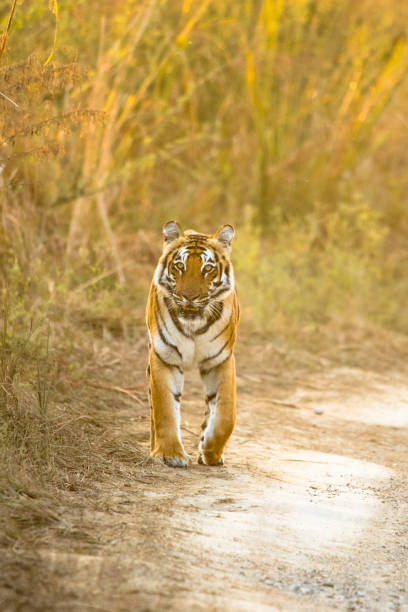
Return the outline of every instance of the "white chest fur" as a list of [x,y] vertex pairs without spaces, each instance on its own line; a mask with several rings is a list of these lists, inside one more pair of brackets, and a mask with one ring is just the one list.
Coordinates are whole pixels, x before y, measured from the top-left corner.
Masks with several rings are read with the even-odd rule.
[[162,299],[161,304],[160,330],[153,334],[152,341],[155,350],[164,361],[170,365],[174,365],[186,370],[196,367],[201,363],[216,353],[218,349],[218,345],[222,346],[223,339],[220,333],[226,327],[231,315],[231,307],[225,307],[221,317],[203,333],[196,333],[206,325],[206,317],[192,319],[178,318],[176,322],[168,312]]

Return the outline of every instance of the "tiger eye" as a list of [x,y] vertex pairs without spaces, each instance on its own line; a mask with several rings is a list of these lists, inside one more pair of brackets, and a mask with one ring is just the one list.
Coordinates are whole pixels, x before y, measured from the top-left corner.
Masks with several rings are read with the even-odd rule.
[[208,273],[209,272],[212,270],[213,270],[213,266],[209,264],[208,263],[205,267],[204,265],[203,271]]
[[181,262],[176,262],[178,263],[174,264],[177,269],[183,271],[184,269],[184,264]]

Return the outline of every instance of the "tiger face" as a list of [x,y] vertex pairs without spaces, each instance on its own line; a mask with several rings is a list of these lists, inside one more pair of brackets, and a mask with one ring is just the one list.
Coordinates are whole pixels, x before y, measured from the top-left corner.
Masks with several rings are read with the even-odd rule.
[[229,262],[230,243],[234,235],[234,230],[231,225],[224,225],[213,235],[203,235],[188,229],[184,234],[177,223],[171,221],[164,226],[165,243],[163,253],[156,272],[156,282],[165,292],[170,306],[179,317],[186,319],[195,319],[204,317],[212,312],[219,302],[225,299],[233,290],[234,286],[233,269]]

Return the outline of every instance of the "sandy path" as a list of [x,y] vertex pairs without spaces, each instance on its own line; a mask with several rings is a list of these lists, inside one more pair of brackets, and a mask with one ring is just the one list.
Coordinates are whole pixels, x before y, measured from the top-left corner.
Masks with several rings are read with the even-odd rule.
[[[215,610],[408,610],[408,487],[406,478],[408,463],[408,385],[396,374],[383,375],[352,368],[327,368],[298,376],[260,368],[242,350],[238,360],[239,382],[239,417],[237,427],[227,449],[225,467],[210,468],[194,464],[186,470],[146,464],[125,485],[107,481],[95,485],[99,510],[81,508],[83,519],[93,524],[94,540],[87,548],[51,546],[40,551],[54,577],[64,589],[64,599],[55,603],[55,610]],[[183,413],[183,434],[187,450],[194,454],[202,415],[200,383],[194,377],[187,382]],[[148,419],[142,407],[129,407],[129,426],[147,450]]]

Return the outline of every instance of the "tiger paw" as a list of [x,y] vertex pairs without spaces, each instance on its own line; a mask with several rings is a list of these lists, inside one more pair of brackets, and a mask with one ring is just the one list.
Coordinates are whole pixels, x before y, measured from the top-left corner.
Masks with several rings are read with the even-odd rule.
[[210,466],[224,465],[224,457],[223,455],[219,456],[217,456],[211,453],[205,453],[201,451],[198,456],[198,458],[197,462],[201,465],[212,465]]
[[182,448],[178,449],[174,448],[157,447],[151,453],[151,457],[154,457],[158,459],[163,463],[171,467],[181,467],[186,468],[188,465],[190,457]]

